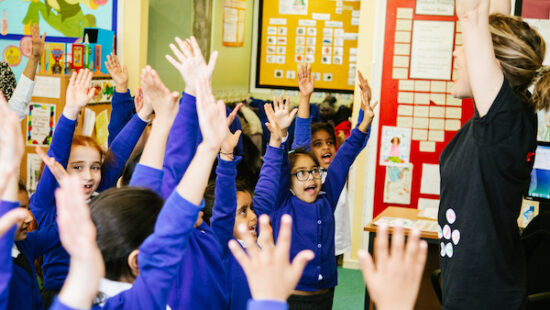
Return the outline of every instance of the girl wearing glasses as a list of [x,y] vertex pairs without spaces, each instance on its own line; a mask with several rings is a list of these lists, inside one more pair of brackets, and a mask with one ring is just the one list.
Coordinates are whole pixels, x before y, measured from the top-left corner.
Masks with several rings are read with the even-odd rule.
[[[362,149],[368,137],[367,132],[374,116],[375,104],[366,106],[364,119],[340,148],[328,168],[326,180],[322,182],[320,166],[316,156],[306,150],[298,149],[292,152],[288,157],[284,155],[280,163],[281,167],[280,181],[271,191],[281,193],[279,200],[275,205],[267,203],[257,203],[255,207],[258,215],[267,214],[271,216],[274,234],[276,238],[281,224],[281,215],[286,214],[291,215],[294,223],[292,231],[291,260],[302,250],[309,249],[315,253],[315,258],[308,263],[298,285],[289,299],[289,309],[331,309],[334,292],[334,288],[337,284],[337,274],[336,261],[334,257],[335,250],[334,235],[334,213],[338,199],[346,181],[349,169],[356,157]],[[288,99],[285,105],[282,99],[274,101],[274,112],[269,106],[265,109],[269,120],[269,127],[272,134],[278,130],[278,120],[283,118],[275,115],[292,114],[288,110]]]

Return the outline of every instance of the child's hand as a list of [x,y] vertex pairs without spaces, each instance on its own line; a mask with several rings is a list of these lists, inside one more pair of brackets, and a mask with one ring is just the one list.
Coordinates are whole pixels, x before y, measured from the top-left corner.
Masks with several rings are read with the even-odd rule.
[[227,120],[225,110],[225,105],[223,101],[216,101],[213,95],[209,80],[204,76],[200,76],[195,84],[197,95],[197,111],[199,123],[203,139],[203,143],[208,149],[217,153],[220,149],[224,141],[229,134],[230,133],[227,124]]
[[306,64],[300,64],[298,72],[298,83],[301,96],[303,96],[310,97],[314,90],[314,79],[312,78],[311,71],[311,67],[309,64],[305,65]]
[[56,191],[57,219],[60,240],[66,251],[70,254],[71,258],[69,273],[66,281],[59,295],[60,300],[65,304],[74,308],[89,308],[97,292],[99,281],[105,274],[104,262],[96,241],[96,228],[91,219],[89,206],[85,202],[84,194],[82,190],[81,182],[77,176],[68,176],[63,178],[60,183],[60,188]]
[[95,92],[95,88],[90,88],[93,74],[87,69],[78,71],[78,73],[73,73],[70,79],[66,94],[66,103],[65,107],[63,111],[63,115],[67,118],[71,120],[76,120],[79,112],[93,97]]
[[148,66],[142,70],[141,81],[143,92],[143,98],[145,105],[149,105],[152,106],[155,112],[155,123],[170,128],[173,123],[179,108],[178,101],[179,94],[176,91],[171,93],[161,80],[156,71],[149,66]]
[[184,41],[177,37],[175,39],[178,46],[171,44],[169,45],[177,59],[176,61],[171,55],[166,55],[166,59],[179,71],[185,83],[185,93],[195,96],[196,94],[195,84],[199,77],[206,77],[209,81],[212,76],[216,63],[218,54],[215,50],[211,55],[207,65],[205,61],[195,38],[192,35],[192,37]]
[[287,132],[293,121],[295,117],[298,110],[296,108],[291,111],[289,109],[290,98],[287,95],[286,101],[283,101],[283,96],[281,95],[277,101],[277,97],[273,97],[274,114],[278,125],[281,130],[282,136],[283,138],[287,136]]
[[[229,132],[229,133],[221,147],[220,156],[221,159],[227,161],[233,161],[233,155],[235,147],[237,146],[242,132],[241,130],[238,130],[234,133]],[[227,118],[227,126],[229,127],[233,122],[243,104],[239,103],[233,110]]]
[[427,242],[420,240],[420,233],[417,229],[412,231],[405,246],[403,227],[395,227],[390,248],[388,244],[388,234],[386,226],[379,226],[375,245],[376,251],[376,267],[371,256],[363,250],[358,251],[364,279],[370,295],[378,309],[413,309],[416,300],[427,255]]
[[360,86],[361,94],[361,110],[365,111],[367,105],[370,105],[370,102],[372,98],[372,92],[368,82],[363,76],[361,72],[358,69],[359,88]]
[[41,147],[37,146],[36,146],[35,150],[36,152],[49,169],[59,184],[64,177],[68,176],[68,174],[64,167],[52,157],[50,157],[45,153]]
[[369,127],[370,126],[375,115],[374,110],[378,103],[378,101],[376,101],[371,105],[366,105],[365,108],[364,112],[364,117],[362,121],[358,126],[357,128],[361,131],[365,133],[366,133]]
[[244,251],[234,239],[229,242],[229,247],[234,256],[241,266],[246,274],[252,297],[255,299],[264,299],[271,300],[286,301],[296,286],[302,276],[303,270],[309,261],[314,258],[314,253],[309,250],[303,250],[296,255],[292,263],[289,262],[292,227],[292,218],[288,215],[283,215],[277,245],[274,245],[272,234],[262,234],[262,231],[270,229],[268,216],[262,215],[259,220],[260,224],[260,237],[259,243],[262,244],[261,250],[248,232],[248,228],[243,224],[238,227],[242,234],[248,255]]
[[143,92],[141,87],[138,87],[134,99],[134,104],[136,112],[140,112],[144,105],[143,98]]
[[107,60],[105,63],[106,68],[113,79],[115,83],[115,91],[119,93],[125,93],[128,89],[128,82],[129,78],[127,69],[126,65],[121,65],[116,55],[113,50],[110,56],[107,54]]
[[46,34],[45,32],[41,38],[40,33],[39,24],[34,24],[36,25],[31,26],[31,31],[32,53],[32,57],[35,59],[39,60],[41,57],[44,50]]
[[[23,208],[16,208],[6,213],[0,217],[0,237],[2,237],[6,232],[19,223],[21,223],[28,215],[29,211]],[[0,195],[2,194],[0,190]]]
[[282,140],[283,134],[281,129],[277,122],[275,115],[275,113],[271,104],[264,104],[264,108],[266,115],[269,121],[265,124],[268,129],[270,132],[270,140],[269,144],[270,146],[278,148],[282,142]]

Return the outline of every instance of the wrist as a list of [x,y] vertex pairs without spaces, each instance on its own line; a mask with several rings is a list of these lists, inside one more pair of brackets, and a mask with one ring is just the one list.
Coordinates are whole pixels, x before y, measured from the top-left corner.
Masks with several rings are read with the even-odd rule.
[[150,122],[150,120],[152,112],[148,111],[147,112],[145,108],[142,108],[137,114],[140,119],[145,122]]
[[276,148],[280,148],[282,143],[282,138],[278,137],[272,137],[269,142],[269,146]]
[[369,130],[368,129],[372,122],[372,119],[368,120],[364,119],[359,125],[357,128],[362,132],[365,133]]
[[220,146],[211,145],[204,141],[202,142],[201,142],[197,148],[197,153],[201,153],[201,159],[203,155],[204,156],[215,158],[220,150]]
[[220,159],[224,161],[230,162],[234,160],[234,156],[233,152],[224,152],[222,151],[218,154],[220,155]]
[[187,94],[195,97],[196,95],[194,87],[188,86],[186,85],[185,89],[184,90],[185,93]]
[[129,90],[128,89],[127,85],[115,85],[115,91],[118,93],[125,93]]
[[81,108],[77,107],[67,106],[66,105],[62,113],[66,118],[73,121],[77,119],[79,113]]

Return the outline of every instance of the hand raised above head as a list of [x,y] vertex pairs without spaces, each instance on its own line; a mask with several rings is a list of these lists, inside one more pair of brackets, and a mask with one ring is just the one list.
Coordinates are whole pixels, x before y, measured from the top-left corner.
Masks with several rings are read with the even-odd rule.
[[93,75],[88,69],[83,69],[77,73],[73,73],[70,79],[66,94],[66,102],[65,107],[63,113],[67,118],[75,121],[80,111],[93,97],[95,93],[95,89],[91,87],[91,83]]

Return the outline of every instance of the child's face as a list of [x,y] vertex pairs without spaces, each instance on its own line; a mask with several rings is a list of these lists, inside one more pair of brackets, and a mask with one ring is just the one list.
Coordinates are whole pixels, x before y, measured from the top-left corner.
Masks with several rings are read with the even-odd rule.
[[[320,173],[316,176],[312,173],[307,173],[315,168],[319,168],[309,156],[305,155],[299,155],[296,159],[294,166],[291,171],[291,188],[297,198],[308,203],[312,203],[316,200],[321,188],[322,182]],[[296,173],[301,173],[305,175],[303,180],[299,180],[299,175],[293,175]]]
[[89,199],[96,190],[101,180],[101,155],[97,150],[91,147],[77,145],[79,146],[73,146],[71,150],[69,161],[67,168],[67,173],[78,175],[81,181],[86,199]]
[[19,191],[18,194],[18,199],[20,203],[20,207],[26,209],[28,212],[27,216],[26,216],[22,222],[21,221],[17,230],[16,229],[15,237],[15,241],[21,241],[26,239],[29,227],[33,219],[33,217],[29,209],[29,199],[28,195],[26,191]]
[[324,130],[317,130],[312,136],[311,151],[316,157],[320,165],[324,169],[328,169],[328,167],[332,161],[336,152],[335,142],[329,134]]
[[234,232],[234,237],[238,239],[243,240],[243,236],[238,232],[237,227],[244,223],[247,227],[249,232],[252,236],[256,242],[257,236],[256,230],[257,222],[257,217],[252,208],[252,197],[249,192],[245,191],[237,191],[237,207],[235,219]]

